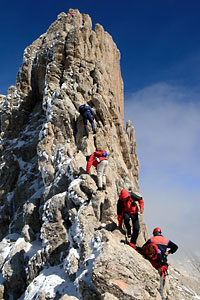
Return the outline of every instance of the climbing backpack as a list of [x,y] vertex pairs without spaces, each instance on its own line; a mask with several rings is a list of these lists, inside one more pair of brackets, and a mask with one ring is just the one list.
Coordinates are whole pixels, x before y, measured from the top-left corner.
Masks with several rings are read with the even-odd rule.
[[151,243],[143,245],[142,250],[142,252],[141,250],[143,256],[147,259],[151,261],[157,259],[158,255],[159,252],[158,247],[157,245],[153,243]]
[[130,194],[133,201],[138,201],[142,199],[142,197],[135,194],[136,193],[131,192]]
[[143,198],[139,196],[132,192],[130,194],[132,200],[131,207],[135,207],[137,205],[136,202],[137,201],[141,200]]

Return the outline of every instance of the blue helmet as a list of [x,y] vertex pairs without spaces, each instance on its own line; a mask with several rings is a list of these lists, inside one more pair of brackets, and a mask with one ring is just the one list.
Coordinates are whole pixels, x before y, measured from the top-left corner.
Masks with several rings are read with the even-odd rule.
[[103,152],[102,155],[102,157],[107,157],[107,152]]

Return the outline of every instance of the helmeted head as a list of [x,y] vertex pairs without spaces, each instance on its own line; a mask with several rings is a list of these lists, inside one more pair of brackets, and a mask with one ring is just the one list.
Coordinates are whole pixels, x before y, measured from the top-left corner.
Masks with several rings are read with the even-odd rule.
[[107,152],[103,152],[102,155],[102,157],[107,157],[108,153],[107,155]]
[[161,228],[157,227],[155,229],[154,227],[153,234],[153,235],[157,235],[162,233],[162,232]]

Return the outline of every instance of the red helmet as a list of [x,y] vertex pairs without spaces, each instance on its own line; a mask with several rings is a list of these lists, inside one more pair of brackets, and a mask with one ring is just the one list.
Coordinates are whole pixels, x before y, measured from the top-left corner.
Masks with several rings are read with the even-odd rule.
[[153,234],[157,233],[161,234],[162,232],[161,228],[157,227],[153,230]]

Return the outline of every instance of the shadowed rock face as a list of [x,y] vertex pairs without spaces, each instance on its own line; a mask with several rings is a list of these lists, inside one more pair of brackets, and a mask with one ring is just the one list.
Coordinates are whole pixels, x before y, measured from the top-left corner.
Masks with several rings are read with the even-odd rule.
[[[25,49],[22,66],[17,76],[16,86],[11,86],[6,96],[0,95],[1,117],[0,174],[0,264],[2,275],[0,290],[0,299],[59,299],[104,299],[108,300],[125,299],[142,299],[146,300],[161,299],[158,292],[159,276],[149,263],[127,245],[120,242],[125,239],[124,232],[117,230],[116,204],[122,187],[139,193],[138,177],[139,165],[137,155],[134,129],[129,121],[124,131],[123,120],[123,85],[120,69],[120,53],[110,35],[98,23],[92,31],[92,23],[89,16],[70,9],[67,14],[61,13],[56,20],[43,35]],[[97,191],[96,178],[96,170],[92,167],[89,175],[85,173],[86,163],[85,155],[101,149],[108,151],[107,191]],[[97,133],[93,134],[89,124],[89,139],[85,135],[82,118],[77,110],[82,103],[88,103],[95,111],[94,121]],[[148,237],[148,232],[141,214],[140,219],[140,233],[137,244],[142,245]],[[176,299],[176,292],[171,291],[170,299]]]

